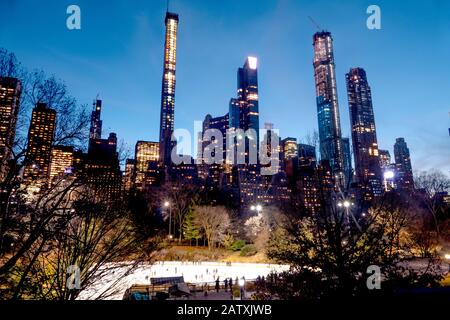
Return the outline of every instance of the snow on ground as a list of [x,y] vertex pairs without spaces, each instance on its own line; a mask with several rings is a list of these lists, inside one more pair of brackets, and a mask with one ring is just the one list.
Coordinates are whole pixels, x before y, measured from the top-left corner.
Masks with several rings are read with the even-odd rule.
[[109,272],[92,286],[81,292],[79,298],[80,300],[93,299],[97,298],[100,294],[110,287],[114,287],[114,293],[110,296],[106,297],[107,300],[121,300],[126,290],[134,284],[150,284],[150,278],[183,276],[186,283],[202,284],[207,282],[212,283],[218,276],[221,282],[227,278],[232,278],[234,282],[236,277],[240,278],[244,277],[248,280],[255,279],[259,276],[266,276],[273,271],[281,272],[290,268],[286,265],[246,263],[233,263],[227,266],[227,263],[211,262],[192,262],[165,261],[157,262],[153,265],[145,264],[139,265],[130,275],[123,276],[127,269],[126,267],[121,267]]

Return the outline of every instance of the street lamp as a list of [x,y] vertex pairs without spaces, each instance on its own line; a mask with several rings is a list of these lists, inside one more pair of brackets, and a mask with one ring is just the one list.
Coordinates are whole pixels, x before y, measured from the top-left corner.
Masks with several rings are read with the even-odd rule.
[[165,208],[169,208],[169,239],[172,240],[171,227],[171,209],[170,202],[165,200],[164,205]]
[[239,283],[238,281],[240,288],[240,299],[243,300],[245,289],[245,279],[243,276],[240,280],[239,278]]
[[255,212],[259,213],[261,212],[263,208],[261,204],[256,204],[258,205],[252,205],[250,208],[251,211],[257,211]]

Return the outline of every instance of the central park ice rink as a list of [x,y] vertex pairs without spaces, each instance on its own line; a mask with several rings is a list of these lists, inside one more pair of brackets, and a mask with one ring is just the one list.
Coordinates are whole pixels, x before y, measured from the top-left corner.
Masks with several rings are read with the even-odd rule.
[[[94,299],[121,300],[126,290],[134,284],[149,285],[152,278],[173,277],[184,277],[184,281],[187,283],[197,284],[212,283],[219,277],[221,284],[227,278],[235,279],[244,277],[247,280],[255,280],[258,276],[265,277],[273,271],[278,272],[288,270],[288,265],[248,263],[194,262],[164,261],[160,261],[153,264],[142,264],[126,275],[128,268],[114,268],[114,270],[108,271],[102,278],[97,280],[92,286],[80,293],[79,299]],[[110,292],[109,294],[103,294],[106,290]]]

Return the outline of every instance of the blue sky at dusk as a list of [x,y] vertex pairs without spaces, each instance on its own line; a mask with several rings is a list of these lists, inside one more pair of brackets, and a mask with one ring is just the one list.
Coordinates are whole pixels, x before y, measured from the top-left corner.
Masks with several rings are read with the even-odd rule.
[[[248,55],[258,56],[259,63],[260,123],[271,122],[279,129],[281,136],[302,138],[317,128],[317,120],[312,59],[312,36],[316,29],[307,17],[312,17],[333,35],[342,129],[344,136],[350,136],[348,107],[345,84],[345,73],[352,67],[362,67],[366,70],[372,92],[379,146],[392,152],[395,137],[404,137],[411,149],[413,170],[439,168],[448,173],[450,169],[450,139],[448,129],[450,125],[450,1],[308,1],[286,0],[171,0],[171,11],[180,14],[178,39],[175,126],[193,131],[194,120],[203,120],[206,114],[217,116],[227,113],[229,98],[236,96],[236,72]],[[0,46],[14,52],[25,67],[42,69],[63,79],[79,103],[91,104],[98,92],[103,102],[103,133],[114,132],[132,148],[137,140],[157,140],[159,133],[160,99],[163,61],[165,0],[119,1],[68,1],[0,0]],[[66,27],[66,9],[71,3],[81,7],[82,30],[69,31]],[[382,17],[382,30],[369,30],[366,26],[366,8],[371,4],[380,5]]]

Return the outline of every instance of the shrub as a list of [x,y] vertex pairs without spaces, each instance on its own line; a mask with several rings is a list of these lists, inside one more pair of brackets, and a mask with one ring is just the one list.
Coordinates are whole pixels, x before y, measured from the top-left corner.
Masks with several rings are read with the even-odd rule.
[[247,243],[243,240],[236,240],[230,247],[231,250],[234,251],[238,251],[242,249],[246,244]]
[[257,249],[256,249],[255,245],[251,244],[249,244],[242,247],[240,255],[243,256],[251,256],[256,254],[257,253]]

